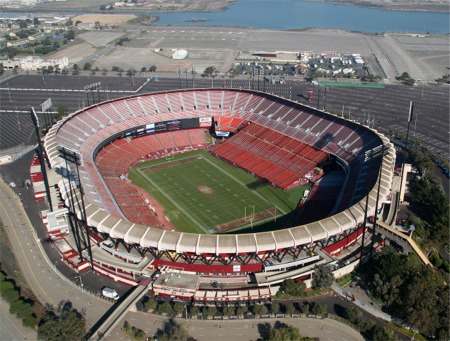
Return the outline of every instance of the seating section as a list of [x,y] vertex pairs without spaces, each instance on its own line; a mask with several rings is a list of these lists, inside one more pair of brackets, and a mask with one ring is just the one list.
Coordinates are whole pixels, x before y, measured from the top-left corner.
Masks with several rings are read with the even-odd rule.
[[299,183],[299,179],[312,171],[317,164],[323,161],[327,158],[328,154],[320,150],[316,149],[290,137],[274,131],[261,125],[252,123],[247,125],[239,132],[225,142],[216,146],[212,150],[213,154],[270,182],[274,185],[283,189],[289,188],[295,183]]
[[[164,155],[168,152],[180,152],[185,150],[202,148],[207,146],[202,128],[192,130],[182,130],[169,132],[160,134],[146,135],[134,139],[128,138],[118,139],[107,145],[99,151],[96,157],[95,162],[103,178],[121,210],[130,221],[147,226],[159,227],[159,222],[140,193],[138,188],[134,187],[126,178],[129,168],[134,164],[142,160],[160,157]],[[111,207],[113,212],[118,210]]]
[[218,116],[214,118],[215,129],[221,131],[237,132],[239,128],[243,126],[245,124],[246,120],[237,117],[223,116]]
[[332,214],[337,202],[343,186],[345,182],[345,172],[334,172],[326,175],[315,183],[304,205],[301,205],[298,211],[298,224],[307,224]]
[[[98,146],[115,134],[154,122],[185,118],[212,116],[221,129],[237,132],[237,128],[243,128],[241,123],[252,122],[250,126],[257,131],[244,129],[222,146],[216,147],[218,151],[223,151],[225,159],[272,182],[285,189],[289,183],[298,179],[316,164],[331,154],[341,159],[347,166],[348,179],[340,207],[344,209],[362,198],[364,194],[358,187],[362,176],[360,171],[361,167],[358,156],[381,143],[377,135],[358,124],[279,97],[246,91],[211,89],[209,90],[189,90],[168,92],[148,95],[140,95],[99,104],[71,115],[55,129],[55,143],[49,148],[64,147],[77,152],[82,156],[82,166],[80,166],[80,178],[86,191],[86,198],[113,212],[118,212],[118,208],[102,176],[98,172],[92,160]],[[115,176],[124,172],[134,162],[137,150],[144,156],[182,148],[189,142],[188,146],[206,143],[194,141],[197,131],[193,130],[182,136],[170,135],[156,139],[150,136],[133,140],[122,144],[116,143],[109,149],[98,155],[100,160],[104,157],[107,166],[102,165],[102,172]],[[228,149],[228,143],[237,147]],[[116,161],[112,161],[108,156],[114,156]]]

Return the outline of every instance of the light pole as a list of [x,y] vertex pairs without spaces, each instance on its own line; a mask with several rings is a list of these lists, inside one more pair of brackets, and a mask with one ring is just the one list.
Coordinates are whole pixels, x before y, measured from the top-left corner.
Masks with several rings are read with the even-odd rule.
[[7,83],[8,88],[8,92],[9,102],[12,102],[10,91],[9,83]]
[[81,289],[83,289],[84,284],[83,284],[81,275],[79,275],[75,276],[75,280],[76,279],[78,278],[79,280]]
[[414,139],[416,136],[416,129],[417,117],[421,114],[417,114],[414,119]]

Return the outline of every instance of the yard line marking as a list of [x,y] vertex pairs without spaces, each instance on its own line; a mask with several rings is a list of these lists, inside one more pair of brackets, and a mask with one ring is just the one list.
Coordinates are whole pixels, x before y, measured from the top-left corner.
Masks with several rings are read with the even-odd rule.
[[[217,165],[208,159],[202,157],[203,159],[218,169],[224,174],[238,183],[247,188],[247,186],[239,180],[232,175],[226,172]],[[252,191],[254,194],[267,203],[269,203],[271,206],[272,204],[272,203],[261,195],[261,194],[256,191]],[[280,208],[278,208],[278,209],[283,215],[287,213],[288,212],[286,212]]]
[[157,188],[160,193],[176,207],[178,207],[180,211],[181,211],[195,223],[200,229],[206,233],[208,233],[208,228],[202,224],[196,219],[187,211],[182,207],[178,205],[177,204],[173,199],[173,198],[169,196],[163,191],[161,189],[159,186],[144,173],[139,169],[137,171],[151,184],[156,188]]

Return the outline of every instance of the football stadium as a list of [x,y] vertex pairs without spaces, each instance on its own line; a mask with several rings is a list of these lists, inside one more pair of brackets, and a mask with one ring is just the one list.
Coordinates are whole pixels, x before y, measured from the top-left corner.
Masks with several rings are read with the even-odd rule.
[[[45,137],[44,145],[49,164],[61,175],[57,188],[66,205],[87,231],[92,244],[91,264],[95,264],[97,270],[125,283],[134,284],[140,277],[157,270],[165,280],[155,281],[153,288],[155,293],[204,300],[260,299],[273,294],[271,287],[288,278],[309,282],[317,264],[337,264],[335,257],[343,253],[350,257],[358,253],[365,236],[369,240],[367,220],[380,212],[389,198],[395,160],[395,149],[386,137],[369,127],[287,99],[258,91],[229,89],[198,89],[169,91],[138,95],[99,103],[70,114],[52,127]],[[227,277],[234,285],[211,291],[201,289],[202,278],[216,278]],[[106,265],[96,258],[100,251],[110,253],[123,261],[122,265]],[[72,159],[62,157],[62,150],[70,152]],[[182,273],[183,283],[177,282]]]

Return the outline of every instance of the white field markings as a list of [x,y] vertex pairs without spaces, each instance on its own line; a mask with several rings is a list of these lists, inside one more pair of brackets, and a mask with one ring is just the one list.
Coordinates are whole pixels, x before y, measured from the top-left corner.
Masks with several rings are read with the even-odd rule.
[[165,196],[167,200],[168,200],[176,207],[181,211],[205,233],[208,233],[208,228],[206,227],[200,222],[196,219],[187,211],[182,207],[179,206],[176,201],[175,201],[169,196],[152,180],[143,172],[139,169],[137,170],[141,176],[142,176],[158,190],[161,194]]
[[[214,225],[216,226],[222,224],[222,221],[216,221],[220,218],[209,209],[203,209],[204,205],[202,203],[198,203],[197,207],[192,207],[190,211],[195,210],[197,217],[201,216],[205,219],[201,220],[208,225]],[[176,201],[180,200],[180,202],[189,196],[189,201],[197,202],[198,200],[195,198],[190,198],[191,194],[190,192],[186,191],[184,187],[179,187],[178,195],[172,195],[171,197]],[[227,204],[227,201],[221,201],[220,205],[220,209],[226,212],[229,212],[233,210],[234,204]],[[175,184],[172,177],[167,177],[167,180],[173,184]],[[204,161],[204,158],[195,158],[195,161]],[[246,203],[238,194],[234,194],[235,197],[241,198],[242,202]],[[194,164],[194,168],[199,169],[199,167]],[[210,174],[205,173],[206,176],[211,177]],[[226,189],[229,193],[232,190]],[[197,208],[201,206],[201,209]],[[223,186],[222,182],[220,185]]]
[[[217,165],[206,158],[203,158],[204,157],[200,155],[204,160],[211,164],[226,176],[227,176],[235,181],[247,189],[248,189],[248,187],[238,179],[233,176],[225,171]],[[273,206],[273,203],[266,199],[266,198],[256,191],[253,190],[252,192],[261,199],[272,206]],[[277,207],[278,211],[280,211],[284,216],[286,213],[288,213],[281,209],[282,208]]]

